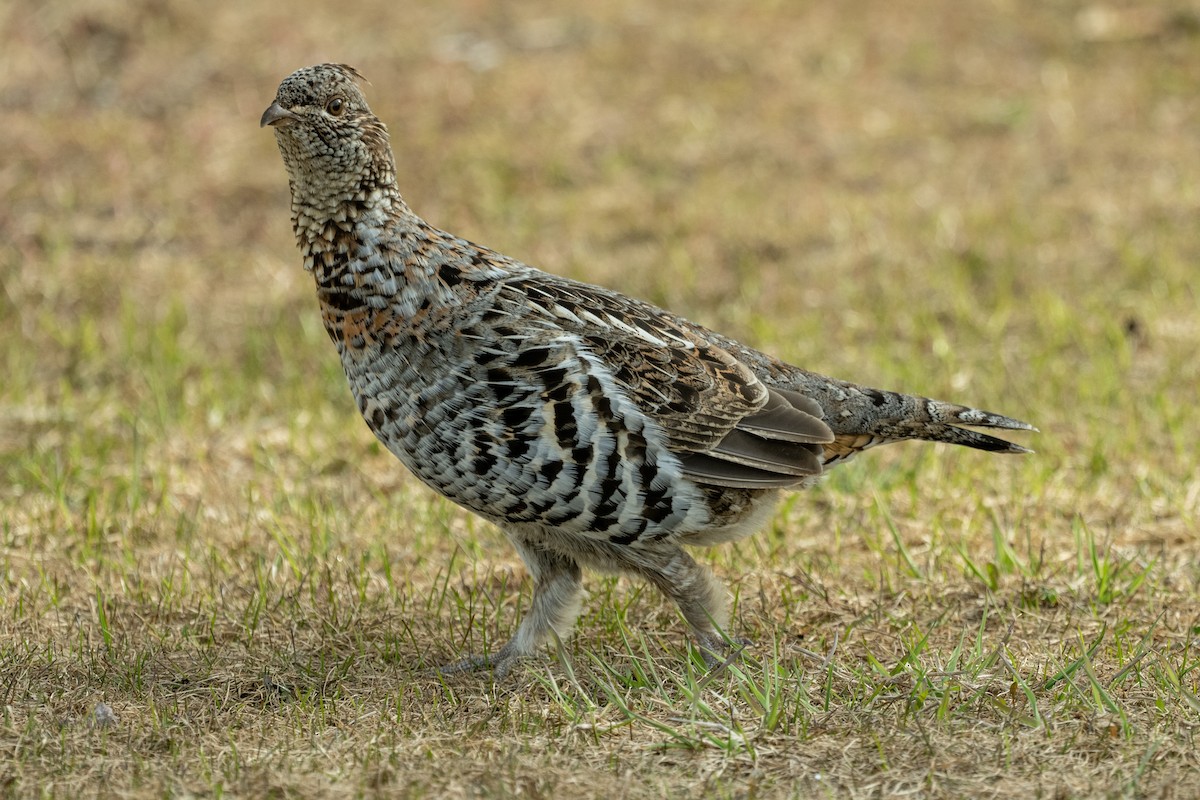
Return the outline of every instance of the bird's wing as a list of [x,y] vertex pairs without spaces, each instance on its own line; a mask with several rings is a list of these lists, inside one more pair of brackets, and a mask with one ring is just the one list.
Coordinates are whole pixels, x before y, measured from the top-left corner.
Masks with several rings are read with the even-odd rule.
[[538,279],[510,282],[506,296],[545,317],[555,328],[576,338],[583,353],[603,367],[640,411],[656,423],[667,436],[669,448],[679,457],[685,474],[702,483],[732,487],[767,488],[793,485],[821,471],[822,445],[833,440],[833,433],[820,417],[820,406],[798,394],[773,391],[727,350],[709,340],[703,328],[644,303],[598,288],[540,275]]

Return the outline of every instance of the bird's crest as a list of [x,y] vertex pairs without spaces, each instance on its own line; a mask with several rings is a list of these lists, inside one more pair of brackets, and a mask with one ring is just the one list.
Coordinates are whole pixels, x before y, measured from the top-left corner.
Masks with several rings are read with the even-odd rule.
[[330,63],[329,66],[338,69],[355,81],[368,85],[372,83],[354,67],[347,64],[339,63]]

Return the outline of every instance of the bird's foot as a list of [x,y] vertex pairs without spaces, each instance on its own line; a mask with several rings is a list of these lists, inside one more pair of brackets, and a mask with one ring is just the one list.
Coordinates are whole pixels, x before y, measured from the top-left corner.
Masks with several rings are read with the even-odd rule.
[[502,680],[510,673],[512,669],[524,656],[509,642],[493,654],[473,655],[440,667],[435,667],[434,671],[443,674],[449,674],[490,669],[495,680]]
[[745,649],[754,645],[753,641],[745,637],[726,637],[714,632],[697,635],[696,646],[707,668],[711,671],[723,669],[738,660]]

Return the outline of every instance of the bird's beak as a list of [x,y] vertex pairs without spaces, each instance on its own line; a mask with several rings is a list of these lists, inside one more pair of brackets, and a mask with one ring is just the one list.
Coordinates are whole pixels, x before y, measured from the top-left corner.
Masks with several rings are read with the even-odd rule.
[[273,126],[286,126],[299,119],[298,115],[282,107],[278,102],[273,102],[264,112],[260,121],[260,127]]

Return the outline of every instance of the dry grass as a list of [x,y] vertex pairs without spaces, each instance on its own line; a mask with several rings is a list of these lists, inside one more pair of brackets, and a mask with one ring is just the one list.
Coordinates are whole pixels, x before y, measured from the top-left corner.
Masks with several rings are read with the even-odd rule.
[[[1197,792],[1200,478],[1197,461],[1200,315],[1195,287],[1200,255],[1200,7],[1178,0],[1101,6],[1067,2],[613,3],[488,2],[238,5],[214,8],[174,1],[12,3],[0,9],[0,92],[6,148],[0,175],[0,794],[59,796],[672,796],[1187,797]],[[879,385],[979,403],[1038,423],[1037,456],[1012,460],[915,444],[872,453],[788,505],[761,536],[711,556],[738,592],[737,623],[759,646],[724,674],[706,678],[690,659],[674,610],[638,583],[597,578],[578,635],[559,653],[496,686],[479,674],[440,680],[423,669],[508,635],[529,592],[523,570],[497,533],[416,486],[357,421],[289,236],[284,170],[257,118],[286,72],[319,59],[352,62],[375,82],[368,95],[391,128],[408,201],[429,220],[542,266],[657,301],[813,369]],[[92,718],[99,702],[116,714],[107,726]]]

